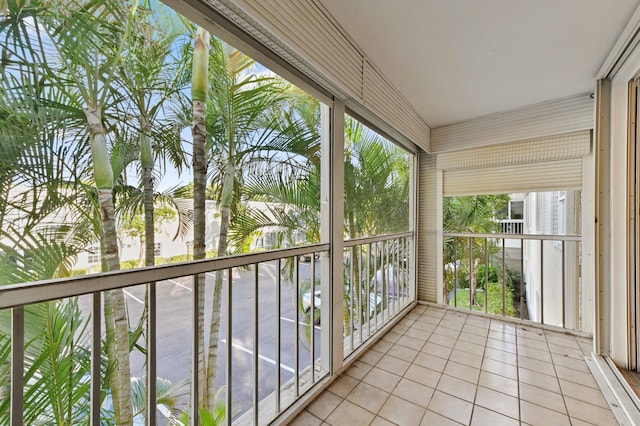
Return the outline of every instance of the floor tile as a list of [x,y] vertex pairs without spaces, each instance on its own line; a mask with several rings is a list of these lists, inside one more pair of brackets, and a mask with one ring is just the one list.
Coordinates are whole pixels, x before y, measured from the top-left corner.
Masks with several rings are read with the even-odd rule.
[[591,352],[592,340],[520,324],[514,324],[465,313],[428,306],[419,306],[352,364],[350,368],[304,410],[291,424],[304,425],[445,425],[554,425],[616,425],[615,419],[587,366],[583,354]]
[[454,349],[461,350],[475,355],[482,356],[484,352],[485,346],[472,343],[461,340],[457,340],[459,341],[454,345]]
[[333,393],[343,398],[347,396],[359,382],[359,381],[347,375],[343,375],[330,385],[329,390]]
[[480,406],[485,408],[502,414],[515,419],[519,419],[519,403],[518,398],[514,397],[508,395],[494,390],[479,386],[477,392],[475,402],[476,406]]
[[595,424],[599,426],[617,426],[618,424],[610,409],[601,407],[581,401],[569,397],[565,397],[565,401],[569,415],[575,418]]
[[556,366],[556,370],[558,378],[562,379],[576,383],[596,389],[600,389],[599,388],[593,376],[589,373],[583,372],[565,367],[560,366]]
[[484,354],[484,358],[491,359],[504,363],[514,365],[518,365],[518,359],[517,355],[512,353],[503,351],[497,349],[486,347]]
[[364,362],[368,364],[373,366],[377,364],[377,363],[384,355],[384,353],[379,352],[372,349],[364,353],[358,360],[359,361]]
[[443,375],[437,385],[437,390],[462,399],[469,402],[473,403],[475,398],[477,385],[457,378],[446,375]]
[[536,359],[523,356],[518,356],[518,366],[529,370],[553,376],[555,376],[556,372],[553,363],[542,361]]
[[476,406],[473,411],[471,422],[471,426],[519,426],[519,421],[479,406]]
[[428,387],[435,388],[442,374],[430,369],[419,366],[414,364],[409,368],[405,374],[405,377],[409,379],[424,385]]
[[395,423],[390,422],[387,420],[379,416],[377,416],[373,421],[371,424],[371,426],[395,426]]
[[386,354],[394,357],[408,362],[412,362],[415,358],[418,355],[419,351],[402,346],[396,345],[390,349]]
[[538,405],[542,406],[562,414],[567,414],[566,407],[562,395],[524,383],[520,383],[520,399]]
[[405,425],[409,426],[413,425],[418,426],[421,422],[426,410],[426,408],[417,405],[398,397],[391,395],[379,412],[379,415],[390,421],[400,425]]
[[521,421],[525,422],[533,426],[570,426],[571,424],[568,416],[531,403],[526,401],[521,401],[520,405],[521,407]]
[[501,363],[501,362],[485,358],[482,364],[481,369],[485,371],[503,376],[514,380],[518,380],[518,372],[517,367],[509,364]]
[[449,361],[443,373],[466,381],[476,384],[480,373],[479,369],[471,367],[451,361]]
[[351,366],[346,372],[346,374],[358,380],[360,380],[366,376],[370,372],[373,367],[366,363],[360,362],[359,360],[354,362]]
[[419,351],[425,343],[425,341],[423,340],[407,336],[402,336],[396,343],[399,345],[403,346]]
[[401,377],[399,376],[381,369],[374,367],[362,380],[362,381],[371,385],[379,388],[383,390],[392,390],[397,384],[400,381]]
[[447,360],[443,358],[423,352],[419,352],[413,361],[414,364],[440,372],[442,372],[447,364]]
[[479,378],[478,385],[486,387],[515,397],[519,396],[518,395],[518,381],[514,380],[501,376],[495,374],[482,371]]
[[404,374],[411,364],[411,363],[389,355],[385,355],[376,365],[376,367],[400,376]]
[[403,377],[393,391],[392,394],[418,405],[426,408],[434,392],[434,389]]
[[338,406],[326,420],[326,422],[333,426],[353,426],[370,425],[376,415],[350,402],[345,400]]
[[314,401],[307,407],[307,411],[308,411],[315,416],[323,420],[327,418],[342,401],[342,398],[330,392],[323,392],[321,395],[314,399]]
[[557,378],[544,374],[521,368],[519,368],[519,381],[525,383],[544,389],[557,393],[560,393],[560,388],[559,383]]
[[473,404],[439,391],[436,391],[433,396],[429,405],[428,409],[434,412],[442,415],[460,423],[465,424],[469,424],[473,407]]
[[457,349],[454,349],[451,354],[450,360],[467,366],[480,369],[483,359],[482,356],[477,355]]
[[446,359],[448,359],[453,350],[452,347],[443,346],[439,344],[433,343],[428,341],[422,348],[420,351],[426,353]]
[[595,389],[591,387],[560,379],[560,384],[563,395],[591,404],[606,408],[610,408],[604,397],[600,389]]
[[460,426],[461,424],[441,415],[430,410],[427,410],[425,414],[421,423],[421,426]]
[[428,342],[429,342],[444,346],[448,348],[453,348],[457,341],[455,338],[450,337],[437,334],[434,333],[429,337]]
[[383,391],[366,383],[360,382],[346,398],[349,401],[376,414],[386,401],[389,395],[389,393]]
[[463,330],[458,337],[458,340],[464,341],[484,346],[486,342],[486,336],[465,332],[463,328]]
[[288,426],[318,426],[322,424],[322,420],[314,416],[305,410],[296,417]]

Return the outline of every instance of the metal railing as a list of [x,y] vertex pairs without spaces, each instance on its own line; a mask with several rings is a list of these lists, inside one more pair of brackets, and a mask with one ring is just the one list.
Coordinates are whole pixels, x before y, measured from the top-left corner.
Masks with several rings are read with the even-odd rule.
[[[25,314],[31,307],[40,303],[69,298],[89,297],[82,313],[89,317],[91,370],[86,421],[93,425],[101,425],[101,409],[105,408],[102,366],[103,362],[103,292],[122,288],[131,304],[144,303],[148,310],[146,324],[148,339],[143,375],[156,379],[156,372],[176,373],[163,368],[158,346],[162,345],[164,352],[185,350],[183,346],[167,348],[181,336],[158,337],[163,325],[179,322],[178,328],[184,335],[184,327],[190,330],[192,343],[188,362],[182,363],[194,373],[202,369],[197,331],[203,314],[211,316],[212,312],[200,312],[198,275],[203,274],[213,279],[217,271],[224,273],[221,311],[220,342],[224,346],[224,373],[226,425],[242,414],[249,415],[253,424],[267,422],[294,402],[307,390],[328,373],[321,367],[319,347],[328,343],[320,341],[320,324],[313,321],[321,308],[313,296],[307,311],[301,309],[301,296],[308,281],[314,284],[319,264],[328,258],[329,244],[318,244],[297,248],[220,258],[95,275],[20,284],[0,287],[0,312],[10,313],[11,321],[10,416],[12,425],[24,424],[25,398],[33,384],[26,376],[25,349],[29,342],[25,338]],[[164,308],[184,302],[191,310],[192,321],[185,312],[179,317],[168,320],[161,315]],[[147,380],[146,401],[156,401],[157,391],[154,380]],[[155,402],[146,409],[146,424],[157,424]],[[190,406],[196,408],[200,390],[191,380]],[[238,412],[233,411],[239,399],[238,395],[244,395],[245,406]],[[198,424],[198,409],[190,411],[190,424]],[[245,376],[251,376],[249,390],[241,383]],[[190,300],[182,300],[175,294],[179,291]],[[213,280],[204,285],[211,291]],[[266,400],[272,406],[264,410]],[[273,380],[260,380],[271,375]],[[269,383],[275,383],[271,388],[264,387]],[[189,370],[182,375],[189,378]],[[198,373],[192,376],[198,381]]]
[[574,235],[528,235],[500,234],[444,233],[444,261],[443,270],[445,286],[444,295],[445,303],[457,307],[526,320],[582,331],[582,290],[580,272],[581,237]]
[[344,321],[345,341],[344,345],[345,357],[364,344],[372,336],[406,307],[412,303],[410,288],[412,281],[410,277],[413,235],[412,231],[398,234],[348,240],[344,242],[345,298],[348,302]]
[[502,232],[504,234],[523,234],[524,226],[524,220],[520,219],[509,219],[505,220],[500,220],[499,222],[501,226]]

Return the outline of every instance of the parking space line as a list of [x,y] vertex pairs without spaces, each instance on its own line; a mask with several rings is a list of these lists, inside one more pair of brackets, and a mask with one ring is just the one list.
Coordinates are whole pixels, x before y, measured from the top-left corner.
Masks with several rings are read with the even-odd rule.
[[[295,320],[284,317],[280,317],[281,320],[293,323],[295,323]],[[307,326],[308,324],[301,321],[298,321],[299,325]],[[314,328],[318,330],[321,330],[321,327],[316,325],[314,325]]]
[[170,279],[166,280],[176,285],[177,286],[181,287],[189,291],[192,291],[192,289],[172,279]]
[[[248,354],[253,355],[253,351],[252,351],[237,344],[232,343],[232,347],[237,349]],[[258,354],[258,358],[262,360],[275,366],[276,365],[276,361],[263,355]],[[280,362],[280,368],[293,374],[295,374],[295,370],[292,368]],[[226,339],[220,339],[221,343],[226,343]]]
[[144,304],[144,301],[143,301],[132,294],[126,290],[123,289],[123,293],[130,297],[131,298],[135,301],[141,304]]

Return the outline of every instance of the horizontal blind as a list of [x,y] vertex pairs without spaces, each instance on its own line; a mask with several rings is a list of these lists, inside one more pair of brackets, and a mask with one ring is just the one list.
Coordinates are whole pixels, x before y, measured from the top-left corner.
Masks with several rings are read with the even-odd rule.
[[579,131],[564,134],[525,140],[453,152],[438,154],[437,159],[437,166],[439,170],[467,169],[531,163],[537,163],[583,157],[591,152],[591,131]]
[[549,136],[584,130],[594,129],[594,101],[589,93],[577,96],[551,101],[506,112],[493,114],[460,123],[439,127],[432,129],[431,140],[431,152],[438,153],[503,143],[513,141]]
[[443,174],[443,196],[451,196],[515,193],[520,192],[537,192],[567,190],[580,190],[582,186],[582,158],[546,162],[471,169],[445,170]]
[[382,74],[369,60],[365,59],[364,66],[363,99],[364,106],[368,108],[377,115],[397,128],[409,139],[424,150],[430,152],[430,129],[426,124],[418,115],[411,105],[385,78]]
[[187,0],[187,2],[201,2],[212,8],[230,21],[242,31],[266,46],[284,60],[331,93],[347,102],[354,102],[368,110],[377,118],[394,128],[409,141],[425,150],[429,150],[430,128],[394,86],[366,60],[363,52],[348,35],[348,28],[344,30],[318,0]]
[[419,158],[419,180],[418,205],[417,263],[418,268],[417,289],[418,301],[437,302],[437,255],[436,236],[438,231],[436,221],[436,156],[420,153]]

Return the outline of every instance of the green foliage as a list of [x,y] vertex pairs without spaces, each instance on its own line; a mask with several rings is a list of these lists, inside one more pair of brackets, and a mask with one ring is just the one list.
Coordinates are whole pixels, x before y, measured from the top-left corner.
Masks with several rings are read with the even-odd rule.
[[[493,314],[502,315],[503,311],[503,288],[501,282],[489,282],[487,297],[487,313]],[[513,291],[508,284],[505,288],[505,295],[504,299],[505,305],[505,315],[511,317],[516,317],[516,312],[513,297]],[[458,289],[456,293],[457,307],[467,309],[469,308],[469,300],[470,292],[468,288],[466,289]],[[485,312],[485,294],[483,289],[478,289],[477,296],[477,300],[478,304],[471,307],[473,311]],[[453,307],[456,302],[452,299],[449,304]]]

